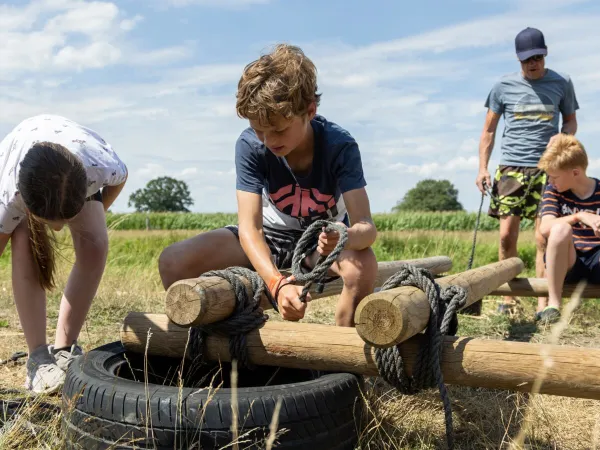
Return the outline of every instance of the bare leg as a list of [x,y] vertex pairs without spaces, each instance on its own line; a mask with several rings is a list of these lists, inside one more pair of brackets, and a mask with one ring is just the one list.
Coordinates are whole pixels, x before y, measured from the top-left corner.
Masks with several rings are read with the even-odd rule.
[[[545,278],[546,276],[545,271],[544,254],[546,250],[547,242],[546,238],[539,232],[540,219],[536,217],[535,226],[536,254],[536,277],[541,278]],[[547,306],[548,298],[544,297],[538,297],[538,304],[537,311],[540,312]]]
[[228,229],[216,229],[176,243],[164,249],[159,258],[159,271],[164,288],[168,289],[174,282],[185,279],[198,277],[209,270],[219,270],[234,266],[239,266],[251,268],[251,263],[242,248],[238,238]]
[[[500,235],[499,256],[499,260],[504,260],[518,255],[517,246],[519,232],[519,228],[521,219],[519,216],[500,216]],[[516,301],[516,298],[511,296],[504,296],[504,302],[508,304]]]
[[12,264],[12,281],[16,307],[30,354],[37,348],[46,344],[46,293],[39,283],[37,271],[29,243],[30,234],[27,220],[23,220],[14,231],[11,238]]
[[[569,269],[575,264],[576,258],[576,253],[573,241],[572,230],[571,226],[567,224],[555,224],[551,229],[548,240],[546,257],[548,286],[549,294],[549,305],[560,310],[562,297],[562,291],[565,277]],[[538,306],[538,313],[545,308]]]
[[[337,305],[335,316],[336,326],[342,326],[351,327],[355,326],[354,318],[355,310],[362,299],[374,291],[378,268],[376,257],[372,249],[368,248],[360,251],[354,250],[344,250],[330,268],[330,272],[342,277],[344,284]],[[316,251],[306,262],[310,267],[314,267],[314,265],[318,259],[319,255]]]
[[69,224],[75,251],[75,262],[68,279],[64,294],[61,301],[56,333],[55,344],[56,348],[71,346],[77,339],[101,280],[106,262],[108,250],[108,239],[103,204],[97,201],[87,201],[80,213]]

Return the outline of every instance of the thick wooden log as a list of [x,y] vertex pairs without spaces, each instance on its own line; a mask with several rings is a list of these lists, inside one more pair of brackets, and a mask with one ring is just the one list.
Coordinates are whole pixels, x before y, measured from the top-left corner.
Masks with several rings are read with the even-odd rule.
[[[546,364],[546,375],[538,393],[583,398],[600,399],[600,349],[469,338],[445,337],[441,363],[444,380],[447,384],[475,387],[530,392],[534,383]],[[375,347],[366,344],[357,333],[355,328],[290,322],[267,322],[263,327],[248,334],[247,343],[250,361],[258,365],[278,366],[292,368],[347,372],[371,376],[378,376],[375,360]],[[132,312],[125,318],[121,331],[121,341],[129,352],[146,353],[150,355],[159,355],[182,358],[188,345],[188,328],[179,327],[171,322],[166,315]],[[208,336],[205,357],[214,361],[230,361],[227,337]],[[409,376],[412,372],[423,335],[418,335],[399,345]],[[547,354],[550,360],[544,360],[543,351]]]
[[[376,292],[363,299],[356,309],[355,322],[358,333],[369,344],[380,347],[388,347],[402,342],[424,330],[427,325],[430,314],[430,305],[425,293],[416,287],[407,286]],[[482,298],[501,285],[516,277],[524,268],[524,264],[518,257],[509,259],[490,264],[464,272],[440,278],[435,281],[442,287],[453,285],[464,287],[468,293],[466,306]]]
[[[235,297],[233,289],[229,282],[219,277],[202,277],[191,279],[185,279],[176,282],[168,288],[166,295],[166,314],[176,324],[183,327],[214,323],[230,316],[233,312],[235,305]],[[399,270],[400,265],[408,263],[429,270],[436,275],[450,270],[452,266],[451,258],[444,256],[437,256],[428,258],[400,261],[378,262],[378,275],[375,286],[381,286],[388,278]],[[325,297],[342,293],[343,281],[339,279],[325,284],[323,292],[319,294],[315,291],[316,285],[311,286],[311,295],[312,299]],[[261,298],[261,305],[265,310],[273,307],[264,294]],[[246,279],[245,283],[251,293],[250,284]],[[284,274],[292,274],[288,271],[283,271]]]
[[[546,278],[524,278],[518,277],[500,286],[489,294],[492,295],[504,296],[545,297],[549,296],[548,289],[548,283]],[[581,298],[600,298],[600,285],[587,284],[581,293]],[[567,284],[563,286],[562,297],[570,297],[577,288],[577,284]]]

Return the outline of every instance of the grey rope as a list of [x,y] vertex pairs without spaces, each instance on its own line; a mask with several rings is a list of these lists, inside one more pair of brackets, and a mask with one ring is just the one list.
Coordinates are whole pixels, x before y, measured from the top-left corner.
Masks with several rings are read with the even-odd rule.
[[[292,262],[292,274],[297,281],[305,284],[299,300],[304,301],[313,283],[317,283],[317,292],[322,293],[325,280],[328,270],[341,253],[347,242],[348,237],[346,227],[327,220],[317,220],[307,228],[299,240],[294,251]],[[305,257],[311,255],[316,249],[318,245],[318,238],[324,227],[326,232],[337,231],[340,236],[337,244],[330,254],[326,256],[321,255],[314,267],[309,273],[303,273],[302,268],[302,263]]]
[[[255,271],[241,267],[230,267],[226,269],[206,272],[200,277],[218,276],[228,281],[234,289],[236,302],[235,309],[231,316],[221,321],[211,324],[191,327],[190,334],[190,357],[195,364],[202,364],[204,360],[204,348],[206,336],[210,334],[229,337],[229,349],[231,358],[237,360],[240,366],[252,369],[256,367],[249,361],[246,343],[246,334],[261,326],[268,318],[260,306],[261,294],[265,294],[277,312],[278,304],[269,291],[264,281]],[[322,287],[327,271],[342,251],[347,241],[347,231],[345,227],[326,220],[317,220],[307,228],[296,245],[293,258],[292,274],[298,282],[306,283],[299,298],[304,302],[311,285],[316,282]],[[340,234],[339,242],[331,253],[325,257],[321,256],[312,271],[304,274],[301,265],[304,257],[311,254],[316,250],[318,243],[318,236],[324,227],[326,231],[337,230]],[[251,297],[240,277],[244,277],[250,281],[255,296]]]
[[[241,367],[254,368],[248,358],[246,343],[246,334],[262,325],[268,319],[260,305],[261,294],[265,293],[277,311],[277,304],[269,293],[263,280],[255,271],[241,267],[231,267],[226,269],[206,272],[200,277],[216,276],[227,280],[234,288],[236,303],[234,312],[227,319],[211,324],[191,327],[190,334],[190,355],[193,362],[200,363],[204,362],[204,348],[206,336],[210,335],[229,336],[229,350],[232,359],[236,359]],[[240,277],[244,277],[250,281],[255,296],[251,297]]]
[[381,291],[402,286],[414,286],[422,290],[427,296],[430,306],[430,315],[425,334],[425,341],[419,350],[411,378],[407,376],[404,369],[404,365],[398,346],[387,348],[379,348],[375,350],[376,364],[381,377],[387,382],[404,394],[411,395],[427,388],[438,387],[444,407],[447,443],[450,450],[454,447],[454,441],[451,405],[447,390],[444,383],[440,365],[443,340],[443,335],[455,335],[458,327],[457,311],[466,304],[467,292],[463,287],[451,286],[443,289],[435,282],[431,273],[425,269],[405,264],[381,286]]

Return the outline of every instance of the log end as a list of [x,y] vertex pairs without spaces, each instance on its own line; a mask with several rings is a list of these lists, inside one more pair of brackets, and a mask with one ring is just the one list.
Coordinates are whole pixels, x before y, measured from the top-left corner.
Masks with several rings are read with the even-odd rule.
[[397,339],[398,330],[404,329],[403,322],[404,320],[401,309],[396,307],[388,299],[374,299],[367,302],[361,302],[357,308],[355,315],[355,326],[358,333],[365,342],[376,347],[388,347],[394,343]]
[[176,281],[168,288],[165,303],[165,311],[170,320],[181,327],[188,327],[193,325],[199,321],[203,314],[203,304],[204,296],[198,286],[198,281],[193,279]]

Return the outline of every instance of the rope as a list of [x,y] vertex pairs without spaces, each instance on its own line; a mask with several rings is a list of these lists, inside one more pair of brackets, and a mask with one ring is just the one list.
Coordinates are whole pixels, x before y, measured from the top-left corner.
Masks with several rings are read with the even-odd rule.
[[[299,299],[304,302],[312,284],[317,282],[317,292],[321,293],[323,289],[328,270],[341,253],[346,244],[348,239],[346,226],[325,220],[317,220],[308,227],[303,234],[296,245],[292,260],[292,274],[297,281],[305,284]],[[311,271],[303,274],[302,263],[305,257],[311,255],[316,249],[318,245],[318,238],[323,229],[327,232],[337,231],[340,234],[338,242],[332,252],[326,256],[321,255],[314,267]]]
[[[227,280],[234,289],[236,302],[235,309],[231,316],[221,321],[212,324],[190,327],[190,355],[193,362],[201,364],[204,362],[204,347],[207,334],[229,337],[229,349],[231,358],[237,360],[240,366],[251,369],[255,367],[249,360],[247,349],[246,334],[262,325],[268,318],[260,306],[261,294],[265,294],[275,310],[279,311],[277,302],[270,293],[264,281],[255,271],[242,267],[230,267],[226,269],[206,272],[201,277],[217,276]],[[300,300],[304,302],[313,282],[317,282],[322,291],[325,276],[333,263],[341,253],[347,241],[347,230],[344,226],[325,220],[317,220],[306,229],[297,244],[293,255],[292,274],[296,281],[306,283],[300,296]],[[325,257],[321,255],[314,268],[305,274],[302,268],[302,263],[305,257],[313,253],[317,247],[319,234],[324,230],[328,232],[335,230],[339,232],[340,238],[333,251]],[[249,293],[241,277],[249,279],[254,294],[253,298]]]
[[426,388],[438,387],[444,408],[447,444],[449,449],[454,448],[454,438],[451,405],[447,390],[444,383],[440,365],[443,340],[443,335],[455,335],[458,327],[457,311],[466,304],[467,292],[463,287],[451,286],[443,289],[435,282],[431,273],[425,269],[406,264],[401,267],[399,271],[387,280],[382,287],[381,291],[402,286],[414,286],[426,293],[430,306],[430,315],[425,334],[425,340],[418,353],[412,376],[407,377],[398,345],[388,348],[376,348],[375,353],[376,364],[381,377],[403,394],[412,395]]
[[[255,271],[242,267],[231,267],[226,269],[206,272],[201,277],[217,276],[227,280],[234,289],[236,302],[235,309],[231,316],[224,320],[211,324],[191,327],[190,334],[190,354],[193,361],[202,363],[204,359],[204,346],[207,334],[229,337],[229,350],[232,359],[238,360],[241,367],[254,368],[248,358],[246,343],[246,334],[262,325],[268,318],[260,306],[261,295],[265,293],[277,311],[277,304],[270,294],[263,280]],[[245,278],[250,281],[254,297],[250,295],[241,277]]]

